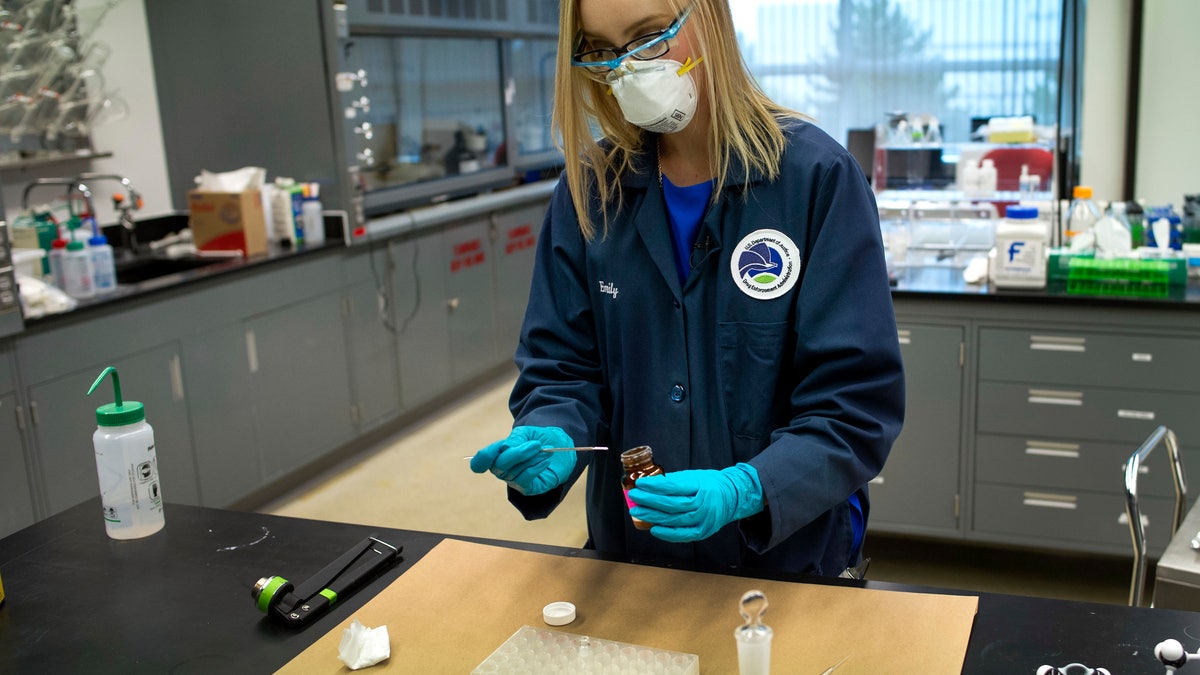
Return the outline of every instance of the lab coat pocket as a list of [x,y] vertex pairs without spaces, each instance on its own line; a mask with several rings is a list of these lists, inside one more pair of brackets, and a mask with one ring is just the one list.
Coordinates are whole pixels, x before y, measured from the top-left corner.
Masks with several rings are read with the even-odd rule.
[[718,324],[718,371],[730,432],[736,437],[761,441],[757,449],[761,449],[774,426],[778,410],[785,401],[780,401],[777,395],[785,338],[789,327],[786,322],[759,323],[741,322],[723,322]]

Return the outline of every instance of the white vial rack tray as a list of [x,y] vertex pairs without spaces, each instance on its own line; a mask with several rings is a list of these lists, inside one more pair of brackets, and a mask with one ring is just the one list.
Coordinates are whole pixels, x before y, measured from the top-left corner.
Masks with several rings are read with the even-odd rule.
[[527,626],[523,626],[472,671],[472,675],[496,675],[512,673],[545,674],[573,673],[598,675],[609,674],[699,675],[699,656]]

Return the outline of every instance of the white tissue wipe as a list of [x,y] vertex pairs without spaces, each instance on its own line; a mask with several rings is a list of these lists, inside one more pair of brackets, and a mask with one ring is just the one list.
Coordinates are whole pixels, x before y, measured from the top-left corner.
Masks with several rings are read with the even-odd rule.
[[355,618],[349,627],[344,630],[339,646],[339,660],[352,670],[368,667],[390,658],[390,642],[386,626],[381,626],[377,628],[367,628]]

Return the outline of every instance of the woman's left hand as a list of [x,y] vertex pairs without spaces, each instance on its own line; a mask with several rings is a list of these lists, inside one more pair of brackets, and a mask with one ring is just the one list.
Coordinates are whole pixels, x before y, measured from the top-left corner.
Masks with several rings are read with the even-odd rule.
[[636,504],[630,511],[631,516],[651,524],[651,534],[660,539],[672,542],[690,542],[709,538],[728,523],[760,513],[763,508],[763,490],[756,471],[750,464],[741,463],[722,470],[688,470],[641,478],[627,495]]

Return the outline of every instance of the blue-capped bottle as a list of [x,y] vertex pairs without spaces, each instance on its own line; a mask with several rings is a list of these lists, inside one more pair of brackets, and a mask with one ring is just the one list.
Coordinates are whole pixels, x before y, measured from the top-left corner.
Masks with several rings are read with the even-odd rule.
[[165,523],[162,494],[159,479],[153,430],[145,420],[144,406],[140,402],[123,400],[117,369],[111,366],[104,369],[88,391],[89,397],[110,373],[114,391],[114,403],[102,405],[96,411],[97,427],[93,439],[101,494],[102,510],[107,535],[115,539],[134,539],[148,536],[161,530]]
[[1005,219],[997,226],[995,237],[996,254],[991,269],[992,283],[998,288],[1042,288],[1046,287],[1048,274],[1047,259],[1049,233],[1048,224],[1039,219],[1037,207],[1013,205],[1007,207]]

